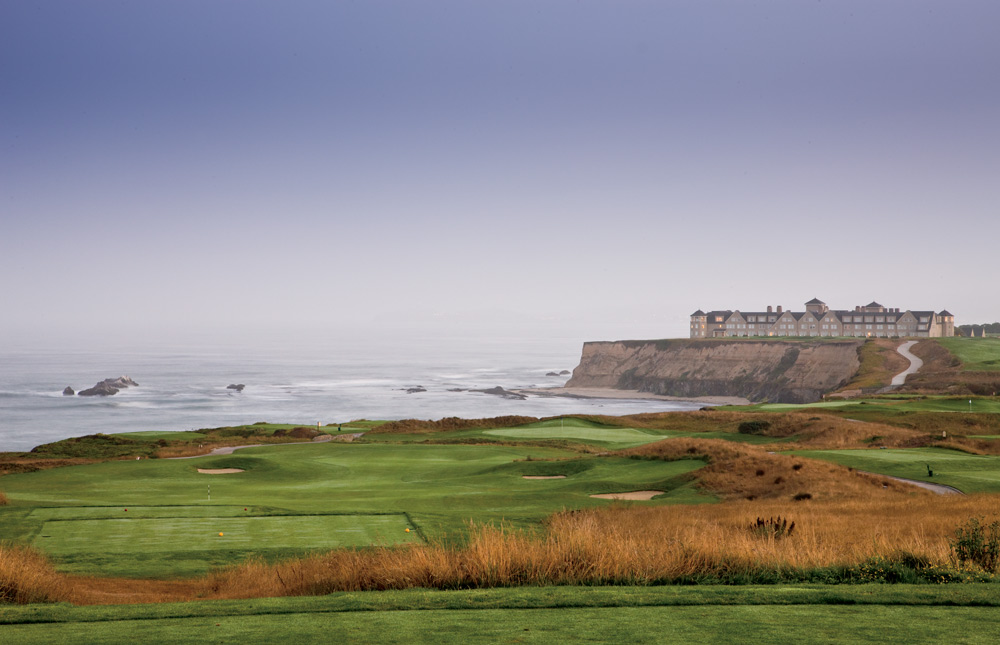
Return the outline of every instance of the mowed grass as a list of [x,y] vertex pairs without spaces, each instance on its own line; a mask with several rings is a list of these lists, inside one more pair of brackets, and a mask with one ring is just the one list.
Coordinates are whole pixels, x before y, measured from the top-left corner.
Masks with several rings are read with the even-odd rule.
[[909,412],[1000,413],[1000,399],[992,397],[965,397],[921,396],[923,397],[891,398],[881,398],[861,400],[826,401],[807,404],[761,404],[744,408],[762,411],[785,411],[803,409],[827,409],[848,416],[854,413],[864,414],[873,412],[876,408],[880,413],[903,414]]
[[518,427],[494,429],[482,431],[483,435],[525,440],[553,439],[572,440],[586,443],[601,444],[614,449],[619,449],[641,445],[662,439],[664,435],[637,429],[608,426],[580,419],[570,418],[549,420]]
[[35,606],[10,608],[0,619],[4,636],[14,643],[76,642],[113,643],[139,639],[144,643],[212,642],[314,641],[407,643],[696,642],[787,643],[838,642],[904,643],[926,642],[991,643],[1000,638],[1000,622],[995,585],[933,586],[890,585],[824,586],[799,585],[770,587],[561,587],[432,592],[421,590],[400,592],[344,593],[315,597],[78,608]]
[[533,440],[564,440],[597,445],[616,450],[634,447],[668,438],[688,437],[692,438],[715,439],[754,444],[775,443],[794,440],[793,437],[777,439],[772,437],[714,431],[699,432],[664,429],[637,429],[604,425],[581,419],[568,418],[566,419],[553,419],[518,427],[476,431],[469,433],[524,441]]
[[[829,461],[864,471],[952,486],[966,493],[1000,491],[1000,457],[968,454],[961,451],[933,448],[907,449],[826,450],[796,451],[790,454]],[[933,478],[928,473],[928,466],[933,472]]]
[[[592,494],[662,489],[667,494],[646,504],[712,500],[694,490],[685,474],[705,464],[693,459],[669,462],[588,456],[554,448],[496,445],[357,444],[332,442],[243,449],[231,456],[176,460],[118,461],[5,476],[3,486],[12,504],[0,509],[0,538],[31,543],[52,556],[59,570],[114,575],[177,577],[203,573],[212,567],[237,562],[254,553],[271,560],[334,547],[390,544],[423,539],[463,542],[470,521],[503,523],[515,527],[537,527],[549,515],[562,509],[604,506],[615,502],[591,498]],[[245,472],[223,475],[198,474],[198,468],[241,468]],[[523,477],[565,475],[564,479],[528,480]]]
[[936,339],[939,343],[961,361],[961,370],[966,371],[1000,371],[1000,338],[972,338],[955,337]]
[[246,511],[243,516],[223,512],[216,515],[214,508],[198,508],[196,516],[186,516],[183,507],[172,507],[175,516],[147,517],[127,517],[124,510],[115,518],[86,519],[88,509],[80,509],[83,517],[67,518],[67,508],[58,509],[61,519],[45,521],[33,542],[35,546],[54,556],[73,556],[92,553],[96,544],[110,551],[151,554],[173,552],[182,543],[186,551],[207,551],[221,548],[251,550],[266,545],[280,545],[284,548],[307,550],[383,544],[397,544],[420,541],[415,532],[405,532],[411,526],[403,514],[379,515],[281,515],[255,516]]

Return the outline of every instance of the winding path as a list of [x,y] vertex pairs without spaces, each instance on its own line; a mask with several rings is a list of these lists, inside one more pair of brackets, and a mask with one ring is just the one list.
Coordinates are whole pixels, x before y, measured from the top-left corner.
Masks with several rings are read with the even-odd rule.
[[902,386],[909,375],[918,371],[923,365],[923,361],[908,350],[919,341],[913,340],[904,343],[897,348],[897,352],[909,361],[910,365],[907,369],[893,377],[891,382],[890,387],[894,388]]
[[897,481],[917,486],[941,495],[964,495],[965,493],[954,487],[941,484],[936,484],[924,481],[891,476],[878,473],[874,473],[863,471],[856,471],[861,473],[883,478]]

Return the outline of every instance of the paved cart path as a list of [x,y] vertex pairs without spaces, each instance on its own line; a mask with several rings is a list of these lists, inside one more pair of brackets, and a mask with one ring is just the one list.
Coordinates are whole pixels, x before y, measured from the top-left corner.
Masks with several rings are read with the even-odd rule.
[[902,372],[894,376],[891,382],[891,387],[898,387],[904,384],[907,377],[920,369],[923,365],[923,361],[908,350],[919,341],[912,340],[904,343],[897,348],[897,352],[910,362],[910,366]]

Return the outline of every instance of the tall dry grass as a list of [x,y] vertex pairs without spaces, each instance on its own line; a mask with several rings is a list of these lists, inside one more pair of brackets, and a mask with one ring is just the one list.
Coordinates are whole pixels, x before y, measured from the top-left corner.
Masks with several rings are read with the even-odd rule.
[[[833,463],[769,452],[766,446],[756,446],[715,439],[673,438],[621,451],[613,454],[637,458],[674,460],[694,457],[706,459],[710,464],[690,475],[697,478],[697,486],[726,500],[738,500],[791,499],[797,495],[807,495],[814,500],[862,499],[875,495],[881,500],[904,496],[924,496],[932,494],[927,491],[883,477],[861,473]],[[787,444],[781,444],[782,449],[787,449]]]
[[[879,500],[848,500],[823,504],[774,501],[763,503],[739,502],[709,506],[678,506],[645,508],[613,507],[582,512],[567,512],[552,517],[543,535],[491,526],[474,526],[470,541],[465,547],[421,546],[338,552],[272,565],[254,562],[218,573],[210,578],[211,595],[219,598],[322,594],[338,591],[399,589],[419,587],[451,589],[527,585],[660,584],[685,580],[712,579],[760,579],[831,567],[855,567],[875,558],[893,558],[902,554],[938,567],[950,566],[949,538],[971,517],[1000,514],[1000,496],[977,496],[958,499],[927,496],[909,499]],[[749,529],[756,517],[781,516],[796,522],[795,535],[778,539]]]
[[[272,564],[254,560],[198,579],[165,581],[77,577],[58,574],[40,554],[25,548],[0,547],[0,602],[68,601],[77,604],[109,604],[180,601],[201,598],[246,598],[325,594],[330,592],[419,588],[454,589],[528,585],[662,584],[702,580],[720,580],[728,582],[809,579],[810,572],[860,567],[878,558],[891,561],[903,557],[935,567],[953,567],[949,539],[972,517],[1000,518],[1000,494],[960,497],[891,495],[881,498],[797,502],[781,499],[729,502],[715,505],[651,507],[620,505],[582,511],[568,511],[551,516],[543,531],[523,531],[501,526],[471,525],[469,542],[461,547],[438,544],[343,550]],[[793,536],[779,537],[752,529],[756,518],[779,516],[796,523]]]
[[68,599],[69,593],[64,576],[57,574],[46,558],[38,552],[27,547],[0,544],[0,603],[26,603],[63,601]]

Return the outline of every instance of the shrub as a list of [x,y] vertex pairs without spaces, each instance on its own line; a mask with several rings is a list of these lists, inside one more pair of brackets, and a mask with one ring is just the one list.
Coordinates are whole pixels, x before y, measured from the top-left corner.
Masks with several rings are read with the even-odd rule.
[[769,518],[765,520],[759,517],[754,522],[749,525],[748,530],[753,534],[759,537],[778,539],[791,536],[795,527],[794,521],[789,524],[787,520],[779,516],[776,518]]
[[799,493],[793,496],[793,501],[800,501],[812,499],[812,495],[809,493]]
[[987,526],[978,518],[970,518],[964,526],[957,527],[954,540],[949,540],[952,559],[960,565],[970,562],[988,572],[995,572],[1000,561],[1000,521],[994,521]]
[[771,424],[769,421],[763,420],[748,420],[740,423],[738,427],[738,432],[744,434],[763,434],[770,428]]

